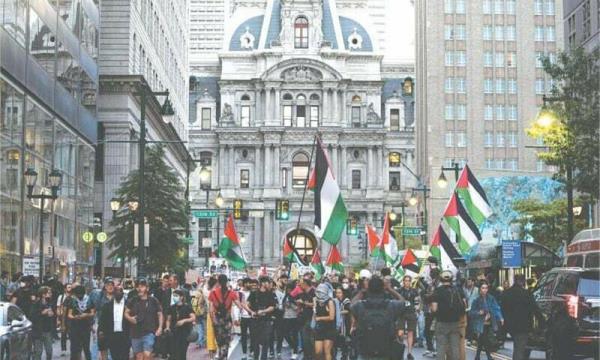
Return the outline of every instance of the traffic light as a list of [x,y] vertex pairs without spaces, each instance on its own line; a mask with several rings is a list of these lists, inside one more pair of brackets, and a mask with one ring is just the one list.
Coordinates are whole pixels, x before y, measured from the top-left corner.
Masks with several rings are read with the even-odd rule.
[[243,202],[241,199],[235,199],[233,202],[233,211],[234,219],[240,219],[242,218],[242,214]]
[[277,200],[276,201],[276,220],[288,220],[289,218],[289,200],[283,199],[279,199]]
[[349,235],[354,236],[358,234],[358,222],[356,217],[353,216],[349,218],[348,217],[346,231],[347,235]]

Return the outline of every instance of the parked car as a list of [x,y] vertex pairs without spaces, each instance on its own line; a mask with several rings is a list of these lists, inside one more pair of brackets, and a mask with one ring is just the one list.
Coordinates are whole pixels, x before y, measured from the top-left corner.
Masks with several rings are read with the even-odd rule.
[[556,318],[561,310],[563,315],[565,310],[569,317],[564,316],[560,319],[566,319],[575,328],[566,335],[573,335],[573,349],[574,355],[592,355],[597,359],[600,342],[600,269],[596,268],[589,269],[579,268],[554,268],[543,275],[532,293],[542,315],[543,319],[534,322],[534,330],[530,338],[530,346],[534,349],[545,351],[547,360],[555,358],[556,346],[563,346],[567,340],[558,344],[550,340],[550,331],[553,325],[559,324],[561,320]]
[[31,355],[31,341],[32,324],[18,306],[8,302],[0,302],[0,360],[6,360],[29,359]]

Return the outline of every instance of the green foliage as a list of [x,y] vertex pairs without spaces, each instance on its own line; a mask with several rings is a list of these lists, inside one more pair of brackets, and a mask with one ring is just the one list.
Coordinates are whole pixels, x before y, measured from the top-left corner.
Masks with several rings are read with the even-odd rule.
[[530,136],[542,139],[548,150],[538,155],[548,164],[557,166],[560,172],[555,176],[559,180],[564,181],[563,176],[570,165],[573,169],[573,186],[577,191],[591,195],[593,199],[598,199],[600,195],[600,176],[600,61],[600,47],[588,53],[582,47],[569,52],[560,53],[557,63],[552,64],[548,58],[543,59],[543,65],[545,70],[558,85],[552,91],[551,97],[561,99],[548,105],[547,110],[553,112],[558,120],[547,127],[542,127],[537,124],[527,130]]
[[[186,203],[182,196],[184,189],[174,170],[167,165],[164,160],[165,154],[161,145],[146,148],[145,161],[144,191],[145,201],[145,215],[150,227],[150,246],[146,253],[146,270],[151,273],[155,273],[167,270],[185,271],[187,264],[184,260],[187,246],[182,240],[187,223]],[[107,244],[114,250],[109,256],[114,258],[119,257],[123,258],[127,261],[138,257],[138,252],[133,248],[134,224],[138,222],[138,216],[135,211],[121,210],[111,222],[112,231]],[[130,201],[139,201],[139,172],[137,169],[130,172],[116,192],[116,196],[122,205],[127,205]]]
[[[553,201],[549,203],[545,203],[537,199],[530,199],[517,201],[513,206],[514,210],[518,212],[519,216],[515,222],[520,224],[526,237],[530,236],[538,243],[543,245],[553,250],[557,250],[561,246],[562,242],[567,240],[568,236],[566,206],[567,208],[567,201],[563,199]],[[582,217],[575,217],[574,227],[576,233],[586,227],[586,220]],[[583,199],[576,199],[575,206],[583,206]]]

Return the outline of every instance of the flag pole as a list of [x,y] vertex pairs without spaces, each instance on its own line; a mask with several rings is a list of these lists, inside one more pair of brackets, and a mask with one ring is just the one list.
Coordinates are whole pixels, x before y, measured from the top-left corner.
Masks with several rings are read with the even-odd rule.
[[[302,196],[296,229],[293,239],[292,245],[295,252],[297,236],[299,231],[300,225],[306,193],[308,188],[308,184],[311,172],[311,168],[313,157],[318,135],[315,134],[312,145],[309,160],[309,167],[306,178],[305,183],[305,187]],[[288,269],[288,278],[291,271],[291,265]]]

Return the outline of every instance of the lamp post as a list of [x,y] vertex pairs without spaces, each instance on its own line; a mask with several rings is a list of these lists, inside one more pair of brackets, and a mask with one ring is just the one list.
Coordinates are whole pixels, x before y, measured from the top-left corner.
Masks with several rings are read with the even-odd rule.
[[428,217],[427,202],[428,195],[432,188],[428,188],[425,184],[421,184],[418,188],[412,188],[411,196],[409,199],[409,205],[413,206],[417,206],[419,203],[419,198],[417,197],[417,193],[420,192],[422,193],[423,201],[423,207],[422,226],[424,231],[423,235],[423,244],[427,244],[428,234],[428,230],[427,221]]
[[461,172],[462,168],[458,163],[456,163],[453,159],[450,167],[446,167],[442,166],[440,176],[438,177],[437,182],[438,187],[442,188],[443,189],[447,187],[448,183],[447,179],[445,175],[444,171],[453,171],[455,176],[455,181],[458,181],[460,170]]
[[47,178],[51,189],[51,194],[42,193],[38,194],[32,194],[37,181],[38,173],[32,168],[28,168],[24,173],[25,180],[27,188],[27,197],[30,199],[40,199],[40,211],[39,234],[39,281],[42,281],[44,273],[44,246],[43,223],[45,200],[54,200],[58,198],[58,191],[60,188],[62,181],[62,173],[56,169],[52,170]]

